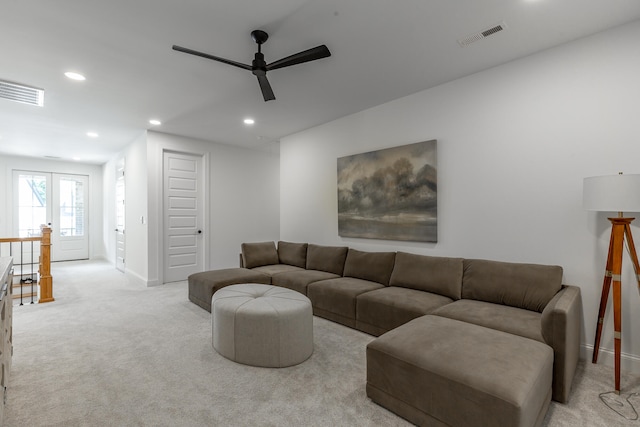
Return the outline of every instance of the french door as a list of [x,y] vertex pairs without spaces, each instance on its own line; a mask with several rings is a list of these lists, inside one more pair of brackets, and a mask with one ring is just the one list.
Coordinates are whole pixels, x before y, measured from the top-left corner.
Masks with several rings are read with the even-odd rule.
[[14,189],[14,228],[19,237],[27,237],[40,234],[40,225],[47,224],[52,228],[51,241],[51,261],[60,261],[84,259],[89,258],[89,234],[87,209],[88,203],[88,176],[27,171],[13,171]]

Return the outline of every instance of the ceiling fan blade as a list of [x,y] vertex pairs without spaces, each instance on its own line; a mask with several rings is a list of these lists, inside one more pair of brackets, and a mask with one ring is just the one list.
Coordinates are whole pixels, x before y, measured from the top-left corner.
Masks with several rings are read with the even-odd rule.
[[290,66],[307,62],[331,56],[330,52],[326,45],[321,45],[314,48],[309,49],[284,58],[267,65],[266,69],[267,71]]
[[266,102],[270,100],[275,100],[275,96],[268,80],[267,79],[266,75],[261,75],[257,76],[258,80],[264,99],[265,103]]
[[189,54],[202,57],[208,59],[220,62],[248,70],[252,70],[251,64],[249,65],[230,60],[224,58],[218,57],[201,52],[197,51],[187,48],[175,45],[172,46],[173,50],[174,50]]

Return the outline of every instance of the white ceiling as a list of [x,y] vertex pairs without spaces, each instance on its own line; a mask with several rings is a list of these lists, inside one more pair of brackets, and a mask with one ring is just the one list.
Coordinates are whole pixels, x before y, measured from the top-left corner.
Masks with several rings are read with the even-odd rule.
[[[145,130],[151,117],[163,121],[158,131],[255,148],[271,147],[282,137],[353,113],[615,26],[640,19],[640,0],[181,0],[4,0],[0,13],[0,79],[45,88],[45,107],[32,106],[0,99],[0,153],[38,157],[53,156],[68,160],[75,157],[86,163],[104,163]],[[249,71],[171,50],[173,43],[250,65],[257,47],[248,34],[255,29],[263,29],[271,36],[262,49],[267,63],[324,43],[333,54],[328,58],[267,73],[277,99],[265,104],[256,79]],[[508,29],[463,48],[456,40],[504,21]],[[73,82],[62,74],[69,70],[84,73],[87,81]],[[249,128],[241,121],[251,115],[257,123]],[[86,131],[97,131],[99,138],[87,138]]]

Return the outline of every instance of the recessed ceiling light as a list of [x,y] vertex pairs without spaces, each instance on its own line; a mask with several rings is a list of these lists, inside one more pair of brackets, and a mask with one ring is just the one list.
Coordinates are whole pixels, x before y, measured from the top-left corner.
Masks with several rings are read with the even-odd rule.
[[82,159],[78,157],[73,157],[73,160],[75,161],[79,161]]
[[85,76],[84,76],[81,74],[74,72],[66,72],[64,73],[66,77],[73,80],[82,81],[86,80]]
[[253,125],[255,122],[255,120],[251,118],[245,118],[244,120],[244,124],[249,125]]
[[87,136],[93,138],[97,138],[99,136],[98,133],[90,131],[86,133]]
[[160,120],[155,119],[151,119],[150,121],[149,119],[149,123],[152,125],[157,126],[162,124]]

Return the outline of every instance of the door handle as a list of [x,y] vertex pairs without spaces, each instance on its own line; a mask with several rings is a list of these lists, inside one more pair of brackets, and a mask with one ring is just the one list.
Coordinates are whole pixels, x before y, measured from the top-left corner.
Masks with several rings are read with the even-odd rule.
[[197,230],[196,236],[197,235],[202,234],[202,230]]

